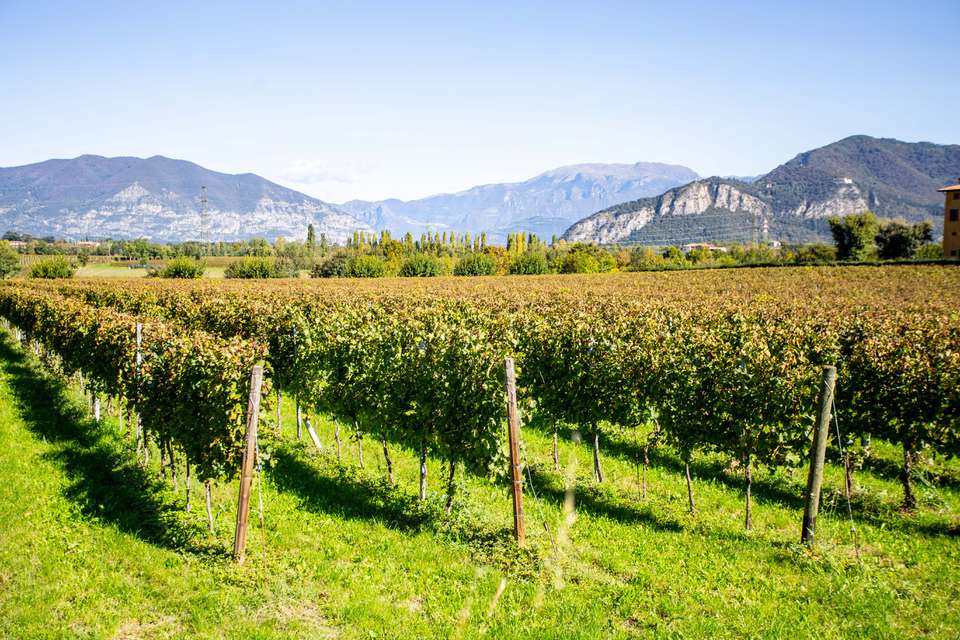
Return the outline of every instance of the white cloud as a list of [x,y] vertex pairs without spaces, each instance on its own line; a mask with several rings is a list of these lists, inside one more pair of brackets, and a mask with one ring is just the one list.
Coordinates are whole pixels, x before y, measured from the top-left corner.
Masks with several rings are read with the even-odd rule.
[[328,184],[357,184],[360,180],[360,172],[357,168],[340,164],[335,168],[324,162],[313,160],[300,160],[290,165],[281,172],[282,177],[288,181],[303,185]]

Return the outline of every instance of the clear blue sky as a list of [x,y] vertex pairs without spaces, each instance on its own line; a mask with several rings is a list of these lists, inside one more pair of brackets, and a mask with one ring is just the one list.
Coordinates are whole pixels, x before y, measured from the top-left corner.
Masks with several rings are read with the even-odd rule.
[[85,154],[179,157],[225,172],[253,172],[335,203],[352,198],[416,197],[492,182],[521,180],[553,167],[580,162],[662,161],[687,165],[702,174],[761,174],[799,152],[857,133],[916,141],[960,144],[960,2],[638,2],[271,2],[69,2],[0,0],[0,167]]

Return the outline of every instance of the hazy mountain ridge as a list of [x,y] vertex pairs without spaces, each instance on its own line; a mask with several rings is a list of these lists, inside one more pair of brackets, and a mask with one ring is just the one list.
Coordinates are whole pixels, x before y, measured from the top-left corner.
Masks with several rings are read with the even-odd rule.
[[926,142],[912,143],[861,136],[854,136],[802,154],[750,182],[711,177],[674,188],[655,198],[642,198],[603,209],[572,225],[563,235],[567,240],[609,243],[672,244],[701,241],[732,242],[749,240],[754,231],[762,238],[765,220],[769,238],[797,242],[828,239],[827,216],[853,214],[868,208],[885,217],[901,217],[911,221],[928,220],[936,222],[942,214],[942,198],[936,189],[955,180],[960,171],[960,145],[938,145]]
[[544,237],[562,232],[569,224],[590,212],[614,203],[659,194],[670,188],[698,177],[695,172],[683,166],[658,163],[639,162],[634,164],[581,164],[562,167],[545,172],[523,182],[480,185],[457,193],[436,195],[410,201],[391,199],[374,202],[355,200],[337,206],[377,229],[388,229],[396,234],[411,232],[417,234],[428,230],[485,231],[491,239],[502,239],[507,233],[521,230],[536,233]]
[[563,231],[567,240],[613,243],[677,244],[695,241],[734,242],[749,240],[754,229],[761,238],[766,227],[769,238],[796,242],[827,239],[826,217],[872,209],[882,216],[938,221],[943,203],[935,189],[954,182],[960,171],[960,145],[940,145],[855,136],[800,154],[761,177],[701,179],[687,167],[657,163],[573,165],[550,170],[523,182],[480,185],[457,193],[436,195],[417,200],[352,201],[335,206],[248,173],[235,175],[211,171],[193,163],[156,156],[147,159],[85,155],[71,160],[52,160],[20,167],[0,168],[0,228],[41,236],[130,238],[144,236],[157,241],[179,241],[200,238],[200,186],[207,186],[208,222],[202,233],[206,239],[303,238],[309,223],[333,242],[342,242],[355,231],[389,230],[396,235],[444,230],[486,232],[490,241],[502,241],[508,232],[523,230],[548,238]]
[[41,236],[130,238],[144,236],[156,241],[178,241],[200,239],[201,186],[207,186],[208,214],[202,235],[209,240],[233,240],[261,237],[271,239],[278,237],[304,238],[308,224],[314,224],[318,235],[324,233],[332,241],[343,241],[356,229],[371,231],[369,226],[327,203],[276,184],[251,173],[233,175],[211,171],[191,162],[156,156],[145,159],[130,157],[108,158],[91,154],[67,160],[57,159],[19,167],[0,168],[0,227]]

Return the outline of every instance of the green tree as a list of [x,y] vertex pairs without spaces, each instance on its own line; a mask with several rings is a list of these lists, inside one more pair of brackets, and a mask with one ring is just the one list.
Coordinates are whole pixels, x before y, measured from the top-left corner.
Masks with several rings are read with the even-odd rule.
[[343,250],[332,255],[320,262],[314,265],[309,276],[315,278],[350,277],[350,255]]
[[578,243],[573,245],[562,258],[559,270],[563,273],[593,273],[613,271],[617,266],[616,258],[608,252],[593,244]]
[[665,248],[662,254],[663,259],[668,263],[676,265],[685,265],[687,262],[686,258],[683,253],[678,247],[671,246],[666,248]]
[[200,261],[190,257],[184,256],[170,260],[161,270],[151,272],[151,276],[164,278],[181,279],[196,279],[202,277],[205,270],[205,265]]
[[308,255],[312,256],[315,254],[316,246],[316,237],[314,225],[310,223],[307,228],[306,245]]
[[599,263],[595,257],[589,253],[578,251],[571,251],[564,257],[561,268],[561,273],[597,273],[600,269]]
[[273,254],[273,249],[269,243],[264,239],[258,238],[249,239],[246,255],[260,257],[265,257]]
[[912,225],[899,221],[887,221],[881,225],[875,239],[878,250],[878,254],[881,259],[901,259],[914,257],[921,246],[932,241],[932,228],[929,222],[923,222]]
[[919,247],[914,257],[918,259],[929,260],[938,260],[944,258],[943,254],[942,245],[938,243],[927,243],[929,244],[924,244]]
[[50,279],[70,278],[74,276],[75,269],[74,265],[61,255],[41,260],[33,264],[30,269],[29,274],[29,278]]
[[805,264],[828,263],[836,260],[837,256],[837,252],[834,246],[823,244],[810,244],[799,247],[793,256],[793,261],[799,264]]
[[376,278],[385,276],[385,267],[384,262],[381,258],[371,255],[360,255],[353,258],[350,262],[350,274],[352,277]]
[[870,211],[865,211],[859,214],[851,215],[842,218],[836,216],[830,217],[828,221],[837,251],[837,257],[842,260],[864,260],[869,258],[874,248],[874,241],[880,224],[875,214]]
[[709,262],[713,257],[712,251],[705,247],[696,247],[687,254],[687,258],[691,263],[697,264]]
[[662,257],[653,249],[649,247],[637,247],[630,251],[630,258],[629,269],[635,271],[641,271],[654,269],[663,265],[664,261]]
[[289,278],[298,276],[298,272],[292,262],[286,259],[280,259],[272,260],[266,257],[258,257],[247,257],[230,263],[225,271],[225,278],[232,279],[255,279],[278,278]]
[[133,259],[145,264],[151,253],[150,244],[145,238],[139,238],[128,242],[124,242],[121,246],[121,255],[127,258]]
[[488,255],[477,253],[471,253],[459,260],[454,268],[453,275],[460,276],[484,276],[495,275],[497,272],[497,263],[495,259]]
[[549,267],[547,259],[544,253],[537,251],[529,251],[525,253],[517,256],[510,262],[510,273],[517,275],[534,275],[545,274],[549,272]]
[[440,276],[441,268],[439,261],[435,257],[424,254],[415,254],[403,262],[398,275],[405,277],[427,277]]
[[0,279],[4,279],[18,272],[20,268],[19,256],[6,240],[0,243]]

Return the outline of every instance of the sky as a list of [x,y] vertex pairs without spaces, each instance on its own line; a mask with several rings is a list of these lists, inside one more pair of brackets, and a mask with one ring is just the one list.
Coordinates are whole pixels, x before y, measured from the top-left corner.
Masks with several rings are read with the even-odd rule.
[[686,165],[702,175],[757,175],[807,150],[856,134],[949,144],[960,144],[959,2],[723,2],[455,2],[117,2],[0,1],[0,167],[87,154],[175,157],[228,173],[252,172],[333,203],[354,199],[416,198],[487,183],[521,181],[552,168],[575,163],[655,161]]

